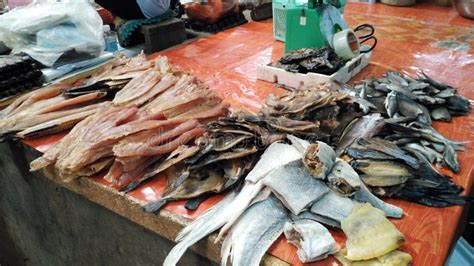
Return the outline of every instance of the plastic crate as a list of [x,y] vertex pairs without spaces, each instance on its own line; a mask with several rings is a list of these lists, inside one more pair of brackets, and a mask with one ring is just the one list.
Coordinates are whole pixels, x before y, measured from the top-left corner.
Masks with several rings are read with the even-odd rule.
[[261,65],[257,66],[257,79],[266,81],[297,89],[301,89],[323,82],[337,81],[343,83],[347,82],[369,64],[372,53],[361,54],[355,58],[354,58],[349,61],[335,73],[331,75],[327,75],[315,73],[310,73],[304,74],[291,72],[268,65]]

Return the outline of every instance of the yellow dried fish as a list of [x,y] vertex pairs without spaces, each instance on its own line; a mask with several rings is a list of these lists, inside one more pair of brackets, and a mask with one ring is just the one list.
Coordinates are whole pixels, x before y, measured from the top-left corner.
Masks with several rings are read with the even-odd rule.
[[404,241],[404,237],[398,230],[385,216],[384,212],[373,207],[367,203],[366,204],[356,205],[350,215],[341,222],[342,229],[347,237],[346,245],[347,251],[347,258],[350,260],[366,260],[378,257],[388,253],[396,249],[402,245]]
[[406,266],[411,264],[412,258],[410,254],[401,251],[395,250],[382,256],[368,260],[356,261],[350,261],[345,257],[347,250],[343,249],[340,253],[335,254],[335,258],[344,266]]

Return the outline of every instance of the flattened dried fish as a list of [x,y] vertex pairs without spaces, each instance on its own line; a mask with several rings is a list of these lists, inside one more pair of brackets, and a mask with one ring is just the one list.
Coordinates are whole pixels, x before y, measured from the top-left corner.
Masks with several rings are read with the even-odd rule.
[[[313,214],[329,219],[331,222],[330,226],[334,226],[340,228],[341,221],[348,217],[351,214],[354,207],[358,202],[350,198],[342,196],[331,190],[321,198],[313,203],[310,210]],[[324,223],[326,222],[320,221]]]
[[276,142],[269,146],[262,155],[260,159],[255,166],[249,173],[246,178],[247,182],[256,183],[272,171],[277,168],[291,163],[297,161],[301,160],[302,156],[295,148],[290,145]]
[[307,219],[302,219],[285,223],[283,231],[287,240],[298,248],[297,253],[299,260],[304,263],[312,262],[324,259],[329,255],[336,253],[339,248],[336,242],[327,229],[319,223],[315,221]]
[[342,229],[347,237],[346,245],[347,251],[347,259],[352,260],[366,260],[378,257],[388,253],[396,249],[402,245],[405,240],[403,236],[397,229],[385,216],[384,212],[372,207],[370,204],[362,204],[355,207],[352,213],[341,223]]
[[[280,236],[283,231],[283,226],[289,219],[287,211],[277,199],[272,196],[262,201],[256,203],[246,210],[232,227],[223,242],[221,252],[221,265],[226,266],[229,255],[232,265],[238,266],[259,265],[262,258],[274,241]],[[261,219],[254,219],[257,217],[261,217]]]
[[177,243],[173,249],[171,250],[163,263],[164,266],[175,266],[179,260],[188,248],[211,233],[223,226],[232,213],[230,208],[236,199],[238,192],[234,191],[227,195],[224,199],[205,212],[187,226],[181,230],[176,239]]
[[377,134],[379,130],[384,124],[382,116],[377,113],[367,115],[360,118],[347,126],[340,139],[336,149],[336,154],[339,156],[343,154],[347,147],[351,146],[357,139],[362,138],[369,138]]
[[347,252],[346,248],[344,250],[336,254],[335,257],[343,266],[406,266],[411,265],[412,257],[407,253],[396,250],[390,252],[382,256],[368,260],[356,261],[351,261],[346,258]]
[[269,173],[263,180],[264,185],[268,187],[283,203],[293,214],[297,215],[310,206],[312,202],[316,201],[330,191],[325,184],[319,180],[312,177],[311,175],[302,164],[301,162],[296,162],[291,164],[282,166]]

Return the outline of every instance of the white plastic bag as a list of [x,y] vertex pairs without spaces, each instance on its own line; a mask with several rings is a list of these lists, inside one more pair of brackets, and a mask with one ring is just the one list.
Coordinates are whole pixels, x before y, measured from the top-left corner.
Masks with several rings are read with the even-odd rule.
[[0,16],[0,38],[8,47],[12,49],[12,53],[18,53],[23,52],[29,55],[36,60],[47,66],[52,66],[65,52],[76,54],[84,54],[90,57],[95,57],[100,55],[104,48],[104,43],[102,29],[102,21],[100,17],[88,0],[38,0],[26,6],[17,8],[5,14]]

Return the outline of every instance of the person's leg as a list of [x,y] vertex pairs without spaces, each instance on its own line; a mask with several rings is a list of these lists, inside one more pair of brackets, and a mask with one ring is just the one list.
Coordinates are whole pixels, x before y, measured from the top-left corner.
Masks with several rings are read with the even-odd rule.
[[138,19],[145,18],[140,8],[135,0],[95,0],[95,2],[104,8],[110,11],[113,15],[118,16],[123,19],[128,19],[126,20],[134,19]]

